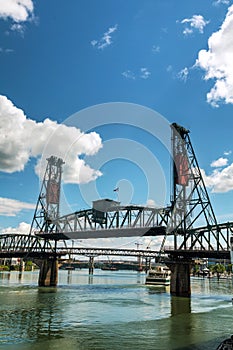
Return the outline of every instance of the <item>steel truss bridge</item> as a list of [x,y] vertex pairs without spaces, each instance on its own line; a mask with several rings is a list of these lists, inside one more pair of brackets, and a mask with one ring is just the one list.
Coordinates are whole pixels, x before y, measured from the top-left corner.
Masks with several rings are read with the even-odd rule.
[[[159,252],[145,251],[139,251],[127,249],[122,250],[109,248],[72,248],[74,253],[81,255],[126,255],[137,256],[141,254],[151,254],[160,259],[164,254],[174,258],[190,257],[190,258],[202,256],[220,258],[230,258],[231,242],[231,235],[233,231],[233,222],[219,224],[216,219],[189,136],[189,131],[173,122],[171,126],[171,136],[173,160],[171,204],[165,208],[152,208],[135,205],[122,206],[119,202],[108,199],[94,201],[91,209],[77,211],[67,215],[60,216],[60,196],[63,160],[53,156],[47,159],[48,162],[37,203],[30,231],[28,236],[14,234],[0,235],[0,257],[7,256],[25,257],[56,255],[63,255],[70,251],[66,244],[67,240],[95,238],[150,236],[162,236],[163,238]],[[198,222],[204,222],[204,227],[199,227]],[[166,246],[168,241],[170,248]]]
[[18,257],[27,259],[34,258],[40,258],[47,257],[71,255],[94,256],[101,256],[105,255],[112,256],[127,256],[149,258],[157,258],[160,251],[156,251],[147,249],[146,250],[113,248],[96,248],[74,247],[56,247],[52,245],[50,241],[39,238],[39,237],[20,234],[9,234],[5,235],[0,235],[0,258],[7,258]]
[[59,219],[55,221],[56,227],[59,234],[63,234],[65,238],[81,239],[92,238],[121,237],[140,236],[149,236],[164,235],[166,232],[166,227],[170,210],[167,208],[163,208],[159,209],[133,205],[125,206],[114,205],[113,207],[107,209],[102,216],[98,216],[99,213],[94,209],[83,210],[65,216],[59,217]]
[[[195,258],[200,257],[222,259],[230,259],[230,239],[233,228],[233,223],[219,224],[218,227],[201,227],[197,230],[191,231],[186,234],[186,237],[181,246],[177,249],[172,246],[164,246],[163,251],[159,250],[143,249],[103,248],[68,247],[65,240],[63,245],[57,245],[57,240],[53,241],[39,237],[40,236],[17,234],[4,234],[0,236],[0,258],[10,258],[15,257],[27,259],[34,258],[59,257],[67,255],[98,256],[127,256],[147,258],[153,258],[163,260],[167,260],[170,254],[175,257],[190,257]],[[191,240],[193,241],[193,245],[189,245],[188,250],[184,242]],[[216,231],[215,240],[209,238],[212,232]],[[226,245],[220,244],[221,241],[226,243]],[[209,243],[207,247],[206,243]]]

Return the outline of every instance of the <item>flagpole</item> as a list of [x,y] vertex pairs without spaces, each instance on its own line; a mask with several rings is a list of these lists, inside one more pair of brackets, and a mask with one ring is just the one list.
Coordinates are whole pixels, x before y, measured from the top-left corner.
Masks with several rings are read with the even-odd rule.
[[118,187],[113,190],[113,191],[117,193],[117,200],[119,203],[119,187]]

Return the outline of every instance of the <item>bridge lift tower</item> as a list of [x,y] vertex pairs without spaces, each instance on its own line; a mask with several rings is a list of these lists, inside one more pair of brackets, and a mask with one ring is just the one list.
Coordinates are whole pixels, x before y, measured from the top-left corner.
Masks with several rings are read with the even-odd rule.
[[[172,132],[173,177],[173,185],[171,203],[171,214],[167,229],[174,234],[174,249],[192,249],[197,243],[201,249],[206,249],[206,245],[210,249],[215,249],[212,245],[214,239],[217,249],[224,249],[221,242],[224,241],[227,245],[226,239],[218,225],[214,212],[202,175],[189,135],[189,130],[175,123],[171,124]],[[182,235],[182,242],[180,246],[177,244],[177,235]],[[194,229],[199,226],[206,227],[203,231]],[[204,230],[209,233],[204,236]],[[212,236],[212,244],[210,239],[210,232]]]
[[60,195],[61,188],[62,168],[64,162],[62,159],[54,156],[52,156],[47,159],[47,165],[46,169],[42,183],[41,188],[33,218],[29,235],[33,233],[38,233],[36,234],[45,233],[51,233],[58,232],[54,222],[59,218]]

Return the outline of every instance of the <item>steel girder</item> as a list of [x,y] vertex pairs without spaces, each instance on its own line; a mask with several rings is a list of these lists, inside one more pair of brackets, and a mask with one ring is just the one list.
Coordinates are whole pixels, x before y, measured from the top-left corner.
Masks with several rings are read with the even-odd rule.
[[131,206],[118,206],[115,210],[111,211],[107,211],[105,214],[105,220],[103,223],[93,220],[93,210],[91,209],[79,211],[71,214],[66,215],[61,217],[55,222],[58,232],[66,233],[67,232],[73,232],[89,230],[106,230],[113,229],[136,228],[148,228],[162,226],[166,226],[168,221],[169,213],[170,212],[169,208],[158,208],[160,209],[138,206],[129,205]]
[[129,256],[151,258],[157,258],[159,252],[147,249],[147,250],[126,249],[110,248],[93,248],[73,247],[71,248],[67,248],[65,251],[64,248],[57,248],[58,252],[60,252],[64,255],[65,252],[68,255],[73,255],[92,256]]
[[28,254],[31,252],[54,252],[54,249],[50,241],[42,239],[38,237],[29,235],[17,234],[2,234],[4,235],[0,235],[0,253],[12,253],[19,252],[23,253]]

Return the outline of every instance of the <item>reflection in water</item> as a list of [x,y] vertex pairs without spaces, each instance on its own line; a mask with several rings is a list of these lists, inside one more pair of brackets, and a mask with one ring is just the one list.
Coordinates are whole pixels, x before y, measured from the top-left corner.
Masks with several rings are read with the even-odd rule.
[[173,316],[181,314],[187,314],[191,313],[191,299],[189,298],[185,298],[172,296],[171,299],[171,316]]
[[67,280],[67,284],[71,284],[72,282],[72,270],[68,270]]
[[[138,283],[138,274],[127,272],[112,272],[108,274],[96,271],[94,276],[88,276],[88,271],[59,271],[60,280],[58,288],[37,287],[38,274],[24,272],[19,284],[17,272],[12,273],[9,281],[9,273],[0,274],[0,349],[8,350],[12,344],[12,349],[35,350],[45,349],[52,350],[85,350],[89,349],[102,350],[119,350],[123,349],[146,350],[212,350],[216,348],[220,338],[227,338],[231,332],[232,307],[231,298],[231,291],[226,284],[211,282],[211,289],[208,284],[206,293],[203,281],[194,281],[193,288],[194,294],[191,299],[185,298],[170,297],[169,287],[159,286],[149,287]],[[216,346],[210,346],[210,341]],[[143,275],[140,280],[145,281]]]
[[195,327],[194,320],[191,314],[191,298],[176,297],[172,296],[171,299],[171,306],[170,333],[169,331],[171,345],[173,349],[180,349],[184,348],[185,344],[192,344],[192,339],[193,335],[192,332]]
[[22,279],[23,272],[21,270],[18,275],[18,277],[19,283]]
[[23,340],[24,338],[29,339],[35,339],[37,338],[46,331],[47,334],[50,333],[49,328],[50,323],[51,325],[52,319],[53,310],[54,306],[53,303],[49,303],[45,309],[41,310],[41,304],[43,304],[43,296],[39,293],[33,295],[33,297],[26,294],[23,296],[25,291],[20,289],[15,293],[10,293],[4,296],[4,300],[0,300],[4,306],[2,306],[2,311],[0,319],[1,343],[10,343],[13,338],[15,345]]
[[93,284],[93,275],[89,274],[88,277],[88,284]]
[[0,280],[4,280],[4,279],[9,281],[10,279],[10,272],[4,272],[0,271]]
[[159,285],[155,286],[156,285],[150,286],[151,285],[146,285],[147,290],[148,288],[148,293],[151,294],[165,293],[169,293],[170,291],[170,287],[168,286]]

